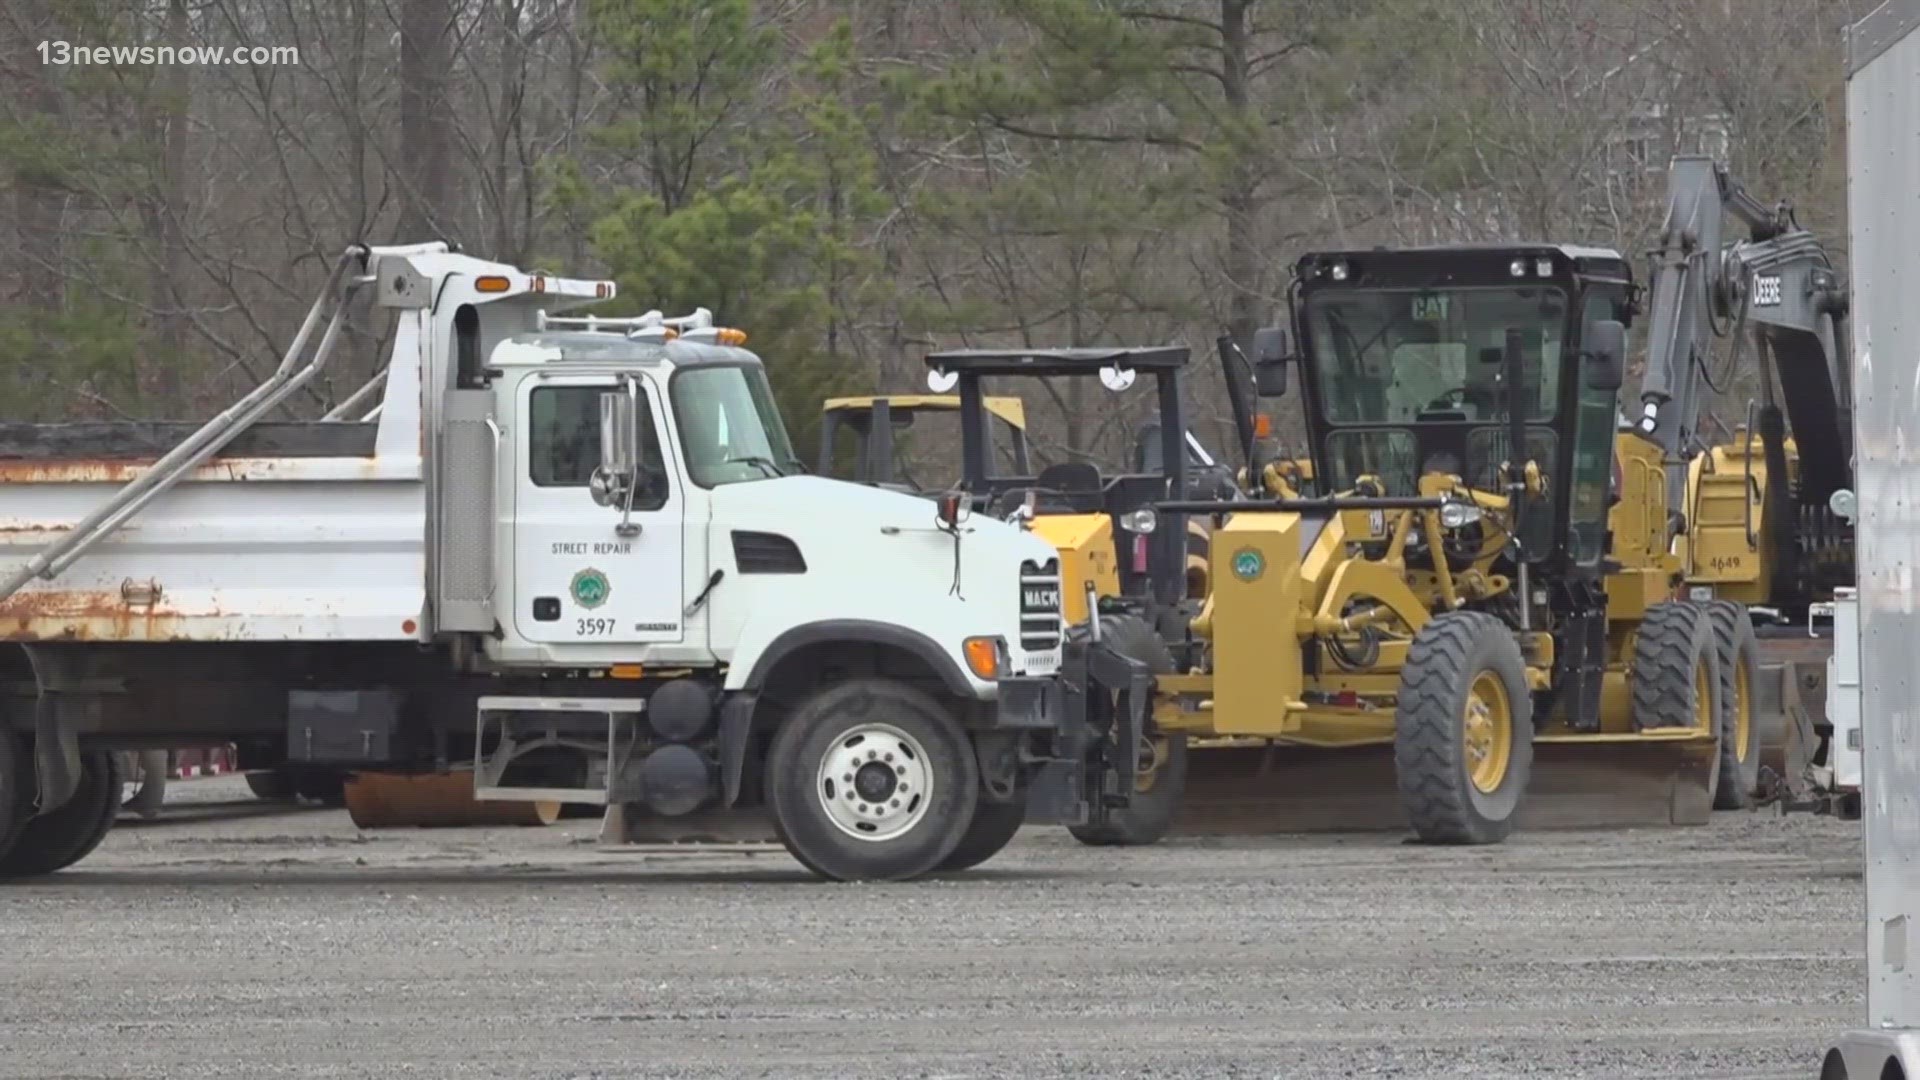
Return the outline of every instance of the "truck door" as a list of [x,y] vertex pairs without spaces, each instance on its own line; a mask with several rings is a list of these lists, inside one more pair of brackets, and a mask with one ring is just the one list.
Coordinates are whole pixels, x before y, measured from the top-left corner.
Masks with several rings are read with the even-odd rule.
[[683,598],[683,496],[664,449],[662,396],[649,378],[639,380],[638,427],[640,475],[629,521],[639,529],[632,536],[620,536],[621,509],[596,503],[588,483],[600,461],[600,397],[620,386],[607,376],[535,376],[524,378],[517,389],[518,445],[514,508],[514,625],[525,640],[544,643],[578,642],[653,644],[681,642]]

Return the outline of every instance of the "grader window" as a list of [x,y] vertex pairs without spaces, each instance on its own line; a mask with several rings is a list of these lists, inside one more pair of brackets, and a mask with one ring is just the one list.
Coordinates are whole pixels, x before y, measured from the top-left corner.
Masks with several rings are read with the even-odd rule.
[[1321,388],[1320,409],[1331,423],[1419,422],[1424,413],[1475,422],[1496,422],[1505,419],[1509,405],[1498,383],[1502,367],[1485,359],[1499,356],[1509,329],[1519,329],[1523,342],[1528,420],[1552,419],[1559,391],[1559,348],[1568,310],[1565,294],[1555,287],[1531,286],[1445,289],[1323,289],[1307,300],[1308,346]]
[[1418,494],[1417,485],[1419,473],[1415,441],[1410,431],[1391,429],[1339,431],[1332,434],[1326,440],[1328,462],[1333,491],[1349,490],[1359,477],[1369,475],[1379,478],[1388,496],[1412,496]]

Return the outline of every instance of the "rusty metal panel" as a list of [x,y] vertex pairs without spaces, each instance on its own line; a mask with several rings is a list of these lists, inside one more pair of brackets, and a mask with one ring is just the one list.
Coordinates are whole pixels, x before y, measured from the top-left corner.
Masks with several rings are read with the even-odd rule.
[[[382,458],[292,458],[213,462],[161,496],[135,520],[106,538],[51,582],[38,578],[0,604],[0,640],[199,641],[346,641],[413,639],[425,600],[424,543],[425,500],[419,461]],[[113,495],[125,478],[112,470],[57,473],[63,463],[45,463],[52,473],[24,483],[0,483],[0,566],[21,566]]]

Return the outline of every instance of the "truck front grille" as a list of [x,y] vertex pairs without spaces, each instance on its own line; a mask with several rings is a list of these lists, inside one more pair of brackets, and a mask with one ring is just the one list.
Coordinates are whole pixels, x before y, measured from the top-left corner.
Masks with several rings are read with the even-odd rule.
[[1020,570],[1020,596],[1021,646],[1027,652],[1052,650],[1060,646],[1063,634],[1061,579],[1058,559],[1049,559],[1043,564],[1028,560],[1022,562]]

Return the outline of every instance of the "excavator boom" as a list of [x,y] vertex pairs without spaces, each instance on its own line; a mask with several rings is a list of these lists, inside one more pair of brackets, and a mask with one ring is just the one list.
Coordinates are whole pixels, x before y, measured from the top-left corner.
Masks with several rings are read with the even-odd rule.
[[[1754,346],[1761,394],[1757,428],[1771,465],[1790,428],[1799,458],[1794,502],[1822,509],[1835,490],[1851,487],[1851,406],[1846,329],[1849,295],[1839,272],[1814,234],[1799,226],[1787,202],[1768,210],[1717,162],[1701,156],[1676,157],[1670,170],[1668,209],[1654,261],[1646,364],[1635,431],[1659,446],[1668,459],[1670,512],[1683,516],[1688,510],[1687,464],[1705,445],[1698,432],[1710,392],[1731,392],[1730,375],[1742,365],[1747,344]],[[1748,239],[1723,245],[1721,223],[1728,212],[1748,226]],[[1714,341],[1731,336],[1731,354],[1724,363],[1716,361]]]

